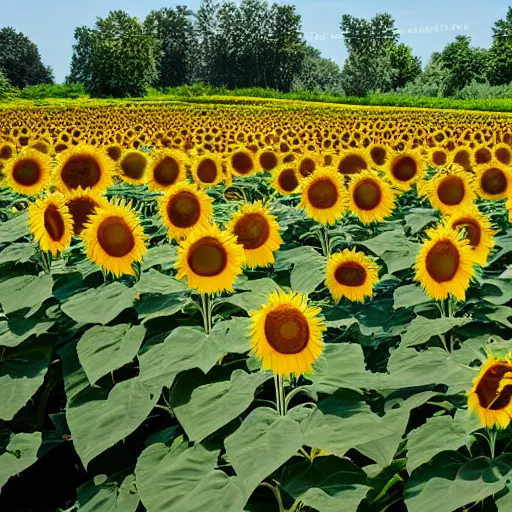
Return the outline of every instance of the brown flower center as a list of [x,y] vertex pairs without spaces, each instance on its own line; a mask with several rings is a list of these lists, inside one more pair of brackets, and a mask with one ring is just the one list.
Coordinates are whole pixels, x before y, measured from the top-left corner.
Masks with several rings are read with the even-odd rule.
[[199,219],[201,212],[201,208],[200,203],[196,195],[188,191],[181,191],[171,198],[167,205],[167,214],[169,219],[173,225],[179,228],[189,228],[195,225]]
[[4,159],[6,160],[11,158],[13,154],[13,151],[12,147],[6,144],[2,146],[0,146],[0,159]]
[[367,211],[373,210],[380,204],[382,197],[382,192],[378,183],[372,179],[365,179],[356,185],[353,194],[354,201],[358,208]]
[[117,161],[121,157],[122,151],[121,147],[117,146],[109,146],[107,149],[107,154],[113,161]]
[[489,368],[481,378],[475,390],[478,397],[480,406],[486,409],[495,410],[500,410],[508,406],[512,398],[512,385],[506,385],[501,392],[498,392],[501,381],[507,373],[512,373],[512,365],[501,363],[496,363]]
[[367,275],[366,271],[363,266],[356,262],[346,262],[339,265],[336,269],[334,276],[337,282],[342,285],[352,287],[357,287],[361,286],[365,283]]
[[110,256],[120,258],[130,253],[130,251],[135,247],[135,242],[133,234],[130,228],[126,222],[122,217],[113,216],[107,218],[100,223],[97,234],[98,242],[104,251]]
[[492,154],[491,151],[487,148],[479,148],[475,153],[475,160],[477,164],[485,164],[490,162],[492,158]]
[[385,148],[379,147],[375,147],[371,148],[370,152],[370,156],[375,165],[380,166],[384,165],[387,155]]
[[308,195],[308,199],[312,206],[318,209],[327,209],[333,207],[337,202],[339,195],[337,187],[333,181],[327,178],[322,178],[315,181],[309,186],[307,194]]
[[216,163],[210,158],[206,158],[201,161],[198,165],[197,170],[197,175],[199,179],[202,183],[214,183],[217,177],[218,171]]
[[12,176],[14,181],[19,184],[25,186],[31,186],[38,183],[42,173],[39,164],[35,160],[29,159],[21,159],[14,164]]
[[265,320],[265,335],[268,342],[274,350],[282,354],[295,354],[299,353],[307,346],[309,339],[309,327],[306,319],[302,312],[289,305],[281,305],[276,309],[268,313]]
[[442,166],[446,164],[447,160],[447,155],[445,152],[440,150],[435,150],[437,151],[434,151],[432,156],[432,160],[435,166]]
[[450,240],[444,240],[438,242],[431,248],[426,257],[426,269],[430,276],[438,283],[448,282],[455,276],[459,267],[460,258],[458,249]]
[[78,197],[80,198],[71,199],[67,204],[68,207],[73,219],[73,230],[75,235],[79,235],[82,231],[87,221],[89,216],[93,213],[95,208],[99,205],[92,199],[88,197]]
[[402,156],[396,161],[392,167],[391,171],[393,175],[396,179],[400,181],[405,182],[409,181],[415,177],[418,171],[418,167],[415,160],[409,156]]
[[248,174],[253,171],[254,166],[252,160],[249,155],[244,152],[235,152],[231,158],[231,163],[234,170],[239,174],[244,175]]
[[497,160],[501,163],[505,165],[510,165],[512,157],[511,151],[509,149],[502,147],[501,147],[496,150],[495,155]]
[[145,157],[141,154],[137,152],[130,152],[122,159],[121,164],[121,168],[124,175],[129,178],[135,180],[140,180],[143,178],[145,170],[147,165],[147,161]]
[[307,177],[314,172],[316,168],[316,164],[314,160],[311,158],[307,157],[302,159],[299,165],[299,172],[303,177]]
[[243,245],[245,250],[246,249],[250,250],[260,248],[268,240],[270,233],[270,227],[266,218],[262,215],[258,213],[251,213],[243,216],[237,221],[234,227],[234,233],[236,234],[239,244]]
[[462,166],[465,170],[470,170],[471,168],[471,162],[470,155],[468,151],[464,149],[462,149],[457,151],[454,157],[454,163],[455,163]]
[[437,193],[439,198],[442,203],[451,206],[457,205],[461,203],[464,198],[465,194],[465,187],[462,178],[455,176],[446,176],[441,182],[438,187]]
[[61,177],[65,185],[70,189],[75,189],[79,187],[86,188],[93,187],[100,181],[101,175],[101,170],[97,161],[91,156],[83,156],[78,155],[69,157],[63,166],[61,173]]
[[63,236],[65,231],[65,227],[64,220],[57,206],[51,203],[45,210],[44,215],[44,226],[46,231],[52,240],[57,242],[61,240]]
[[495,168],[485,170],[481,178],[481,186],[484,191],[488,194],[493,195],[499,195],[503,193],[507,190],[507,179],[504,173],[501,169]]
[[207,236],[198,240],[189,248],[187,261],[189,266],[194,273],[202,277],[212,277],[221,274],[227,265],[228,259],[226,250],[218,240],[212,237]]
[[173,158],[169,156],[164,156],[156,165],[153,172],[154,181],[160,185],[168,186],[174,184],[179,175],[179,165],[177,161]]
[[453,226],[454,229],[465,229],[465,237],[469,242],[472,247],[476,247],[480,244],[481,238],[481,229],[479,223],[473,219],[469,218],[463,218],[454,223]]
[[286,192],[290,193],[294,191],[298,187],[299,183],[295,172],[293,168],[288,168],[280,172],[278,179],[279,186]]
[[357,174],[362,170],[367,169],[367,163],[364,158],[358,155],[348,155],[341,159],[338,165],[338,171],[342,174]]
[[270,151],[264,151],[259,157],[259,162],[263,170],[268,171],[274,169],[278,164],[278,159],[274,152]]

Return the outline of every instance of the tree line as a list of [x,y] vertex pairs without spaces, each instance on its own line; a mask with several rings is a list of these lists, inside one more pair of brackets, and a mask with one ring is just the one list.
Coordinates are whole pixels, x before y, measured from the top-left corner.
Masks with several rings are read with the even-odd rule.
[[[504,18],[493,25],[493,42],[489,49],[473,47],[469,36],[459,35],[441,51],[433,53],[424,69],[410,47],[400,42],[395,20],[388,14],[378,14],[369,20],[344,14],[339,24],[348,56],[341,67],[331,60],[323,58],[319,52],[304,40],[301,18],[294,5],[270,4],[263,0],[222,1],[204,0],[196,12],[184,6],[151,11],[143,21],[121,10],[111,11],[106,18],[98,18],[93,27],[80,26],[75,29],[70,73],[66,78],[67,84],[82,84],[90,95],[96,97],[109,96],[120,97],[145,95],[149,87],[164,88],[198,83],[229,88],[252,87],[271,88],[286,92],[292,90],[319,90],[347,96],[364,96],[371,92],[394,92],[416,96],[457,96],[472,87],[491,91],[493,86],[509,86],[512,80],[512,6]],[[0,88],[10,86],[21,88],[27,85],[54,82],[52,69],[43,65],[36,45],[11,27],[0,29]]]

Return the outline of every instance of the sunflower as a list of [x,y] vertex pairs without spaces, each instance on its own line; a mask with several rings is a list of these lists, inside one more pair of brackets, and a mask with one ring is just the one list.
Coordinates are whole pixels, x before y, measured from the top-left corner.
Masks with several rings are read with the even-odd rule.
[[474,167],[487,164],[493,159],[493,155],[490,148],[483,144],[479,144],[473,148],[471,157],[473,166]]
[[449,169],[441,171],[428,181],[421,181],[418,185],[418,195],[427,197],[433,207],[448,215],[471,206],[477,197],[474,188],[474,181],[472,175],[467,172],[460,166],[453,164]]
[[84,190],[90,188],[99,192],[104,192],[112,183],[112,166],[102,150],[95,147],[80,144],[64,151],[59,155],[59,162],[56,171],[56,183],[58,188],[64,192],[69,192],[80,187]]
[[227,168],[229,173],[236,176],[240,176],[244,177],[249,176],[257,172],[258,168],[255,155],[247,149],[241,148],[236,148],[227,156]]
[[160,150],[152,155],[149,165],[147,177],[147,181],[149,189],[155,191],[160,191],[164,192],[177,183],[186,179],[185,158],[182,152],[170,150]]
[[226,177],[222,169],[222,161],[219,155],[214,153],[205,153],[194,158],[191,167],[191,171],[194,182],[198,185],[204,187],[209,187],[214,186],[224,180]]
[[428,161],[431,167],[438,168],[443,168],[447,166],[451,163],[453,156],[450,151],[442,147],[435,146],[428,151]]
[[357,150],[345,151],[341,156],[340,156],[335,164],[337,169],[340,174],[347,175],[356,174],[364,170],[368,169],[369,165],[365,152]]
[[313,363],[318,359],[323,349],[322,332],[326,330],[325,323],[320,315],[321,309],[316,307],[308,306],[306,297],[298,293],[273,292],[268,298],[267,302],[257,311],[251,312],[251,347],[256,357],[262,361],[262,370],[270,370],[277,375],[301,374],[311,372]]
[[258,201],[253,204],[246,204],[234,215],[227,226],[227,230],[237,237],[238,243],[242,245],[245,251],[246,263],[249,268],[254,268],[259,266],[264,267],[274,263],[274,251],[278,250],[283,241],[280,235],[280,228],[274,216],[263,206],[261,201]]
[[42,251],[49,252],[54,256],[63,251],[71,244],[73,221],[68,208],[65,203],[65,197],[61,194],[57,192],[42,199],[38,199],[29,207],[28,214],[30,230]]
[[480,265],[485,265],[489,254],[495,244],[494,237],[494,232],[488,218],[480,213],[476,207],[473,206],[464,210],[457,211],[447,219],[447,225],[454,230],[464,230],[466,239],[468,240],[472,250],[475,261]]
[[346,249],[341,252],[332,255],[328,261],[326,273],[326,284],[336,304],[343,296],[352,301],[364,302],[366,297],[373,298],[373,287],[377,284],[379,268],[371,259],[363,253],[352,250]]
[[395,195],[390,185],[386,182],[381,180],[376,172],[366,170],[352,177],[348,191],[349,210],[358,216],[361,221],[366,224],[382,221],[391,214],[394,207]]
[[297,168],[299,176],[301,179],[309,177],[312,174],[320,167],[321,158],[319,154],[307,152],[299,157],[297,164]]
[[273,188],[283,195],[290,195],[294,193],[298,192],[299,182],[296,169],[294,167],[287,165],[282,165],[282,166],[273,171],[272,184]]
[[120,158],[123,152],[123,147],[119,144],[115,143],[107,146],[105,151],[107,155],[112,161],[117,162]]
[[510,354],[504,358],[496,358],[489,352],[487,359],[480,369],[479,375],[473,381],[473,388],[468,394],[468,409],[478,414],[482,426],[489,428],[496,426],[503,429],[507,428],[512,418],[512,362]]
[[96,191],[89,189],[83,190],[80,186],[66,196],[66,205],[68,208],[73,220],[73,234],[79,236],[82,232],[89,217],[94,212],[97,207],[105,207],[108,205],[108,201]]
[[463,167],[465,171],[470,171],[472,168],[471,156],[471,152],[470,148],[466,147],[462,147],[455,149],[452,156],[452,160],[454,164],[457,164]]
[[385,164],[388,158],[389,149],[383,144],[374,143],[368,146],[366,150],[370,159],[372,163],[374,168],[382,168]]
[[510,166],[512,162],[512,151],[511,147],[507,144],[503,143],[499,143],[492,148],[494,158],[502,164],[508,166]]
[[147,172],[149,165],[149,158],[144,152],[132,149],[124,152],[119,161],[119,172],[122,179],[127,183],[136,185],[146,183],[147,179]]
[[263,172],[267,171],[271,171],[275,169],[280,163],[280,158],[279,153],[275,150],[271,148],[267,147],[260,150],[257,154],[257,160],[260,168]]
[[398,153],[391,157],[389,159],[386,166],[386,171],[389,178],[393,184],[402,190],[409,190],[411,186],[422,178],[426,170],[426,166],[422,155],[417,151],[407,151]]
[[160,215],[168,230],[168,238],[178,240],[184,238],[195,228],[201,225],[208,223],[213,214],[212,200],[204,191],[199,189],[197,185],[184,182],[180,182],[169,189],[164,196],[160,199],[159,206]]
[[5,175],[7,185],[11,187],[15,192],[26,195],[37,195],[49,186],[52,161],[51,158],[33,149],[23,149],[16,157],[8,160],[3,171]]
[[84,229],[81,234],[86,246],[88,258],[105,270],[110,272],[117,276],[124,274],[135,274],[132,265],[135,261],[141,261],[146,251],[145,242],[146,238],[136,213],[123,201],[118,200],[95,209],[94,214],[90,215]]
[[450,294],[460,300],[464,300],[466,291],[475,272],[474,267],[475,259],[469,241],[465,239],[460,239],[460,234],[447,226],[441,226],[434,228],[428,229],[426,233],[429,238],[422,246],[417,258],[415,268],[416,273],[414,279],[419,282],[428,295],[434,299],[443,300]]
[[480,166],[475,169],[476,175],[477,190],[479,195],[483,198],[491,200],[505,198],[509,194],[512,184],[512,175],[508,167],[501,164],[495,160],[492,160],[489,164]]
[[15,152],[15,146],[12,144],[8,142],[1,142],[0,145],[0,160],[8,160],[13,157],[13,156]]
[[225,290],[233,291],[233,285],[238,276],[242,273],[242,268],[245,262],[244,247],[236,243],[236,238],[230,233],[221,230],[215,225],[203,225],[193,230],[187,238],[178,249],[178,256],[176,267],[178,271],[176,277],[178,279],[187,278],[188,288],[196,289],[201,293],[210,293],[221,292]]

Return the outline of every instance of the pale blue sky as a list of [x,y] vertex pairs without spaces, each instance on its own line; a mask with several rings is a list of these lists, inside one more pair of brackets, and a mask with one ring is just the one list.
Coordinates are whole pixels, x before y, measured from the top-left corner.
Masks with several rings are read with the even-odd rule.
[[[432,51],[439,51],[459,33],[471,36],[473,45],[487,47],[491,44],[492,26],[495,21],[505,16],[509,2],[501,0],[488,0],[481,2],[470,0],[361,0],[357,1],[329,0],[295,0],[297,11],[301,14],[305,37],[310,43],[319,48],[324,56],[331,58],[341,64],[346,56],[339,29],[339,21],[344,13],[370,18],[377,12],[388,12],[395,18],[397,26],[401,32],[401,41],[409,44],[425,65]],[[161,0],[88,0],[81,2],[65,0],[51,0],[44,2],[37,0],[25,0],[16,4],[11,3],[9,9],[3,9],[0,26],[11,26],[25,34],[38,45],[44,62],[54,68],[56,80],[60,83],[68,73],[72,51],[73,33],[76,26],[93,26],[97,17],[105,17],[110,10],[122,9],[142,20],[149,11],[163,7],[173,7],[177,4],[185,4],[195,11],[202,0],[194,0],[177,2]]]

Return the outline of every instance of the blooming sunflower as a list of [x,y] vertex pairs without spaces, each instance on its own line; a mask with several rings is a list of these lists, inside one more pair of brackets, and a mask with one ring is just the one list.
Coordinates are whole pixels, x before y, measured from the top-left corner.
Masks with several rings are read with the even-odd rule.
[[299,178],[303,179],[308,177],[316,171],[320,167],[321,157],[316,153],[307,152],[300,156],[297,162],[297,169],[299,176]]
[[334,224],[342,217],[347,205],[347,195],[344,185],[343,176],[332,167],[319,168],[313,175],[303,181],[301,189],[301,201],[298,206],[304,209],[307,215],[322,224]]
[[123,148],[120,144],[114,143],[109,145],[108,145],[105,150],[107,155],[112,161],[117,162],[120,158],[123,152]]
[[345,152],[339,157],[335,163],[337,169],[339,173],[343,175],[347,175],[356,174],[364,170],[368,169],[369,163],[366,155],[364,151],[356,150],[351,150]]
[[431,166],[435,168],[443,168],[447,166],[451,163],[453,156],[450,151],[442,147],[435,146],[428,151],[428,161]]
[[378,283],[378,267],[371,258],[362,253],[355,250],[346,249],[331,256],[328,262],[326,272],[326,284],[335,302],[339,302],[342,297],[344,297],[351,301],[355,301],[364,302],[366,297],[373,298],[373,287]]
[[258,311],[251,312],[251,347],[256,357],[262,361],[262,369],[269,370],[278,375],[301,374],[311,372],[313,363],[317,360],[323,349],[322,332],[327,329],[323,320],[319,315],[322,309],[316,307],[308,306],[306,297],[297,293],[272,292],[267,301]]
[[465,171],[469,171],[472,169],[471,154],[471,149],[468,147],[461,147],[454,150],[452,157],[452,162],[459,165],[463,167]]
[[95,209],[94,214],[90,215],[84,229],[81,234],[86,246],[88,258],[105,270],[110,272],[117,276],[124,274],[135,274],[132,265],[135,261],[141,261],[146,251],[145,242],[146,238],[136,213],[123,201],[118,200]]
[[480,265],[485,265],[489,254],[495,244],[494,237],[494,232],[488,218],[479,212],[475,206],[456,212],[447,219],[447,225],[454,230],[465,230],[465,238],[469,241],[475,261]]
[[510,166],[512,162],[512,148],[507,144],[503,143],[499,143],[492,148],[494,158],[502,164],[508,166]]
[[210,187],[215,185],[224,180],[225,176],[222,169],[222,161],[219,155],[212,153],[205,153],[193,159],[191,171],[194,182],[201,187]]
[[38,195],[49,185],[50,179],[50,174],[52,162],[51,158],[33,149],[24,149],[15,157],[7,161],[3,171],[6,179],[6,184],[12,188],[15,192],[26,195]]
[[227,168],[229,173],[236,176],[243,176],[241,177],[249,176],[257,172],[258,168],[255,155],[247,149],[239,148],[234,150],[228,155],[227,162]]
[[161,150],[153,154],[149,164],[147,176],[147,183],[150,190],[164,192],[177,183],[186,179],[185,158],[182,152],[170,150]]
[[215,225],[203,225],[193,230],[178,249],[178,257],[176,265],[177,271],[177,279],[187,278],[188,288],[196,289],[201,293],[210,293],[221,292],[225,290],[232,291],[234,282],[242,272],[242,268],[245,262],[244,247],[236,243],[236,238],[230,233],[222,231]]
[[246,263],[249,268],[254,268],[259,266],[264,267],[274,263],[274,251],[278,250],[283,241],[280,235],[280,228],[274,216],[263,206],[261,201],[258,201],[253,204],[246,204],[234,215],[227,226],[227,230],[237,237],[238,243],[242,245],[245,251]]
[[422,178],[426,170],[426,166],[422,155],[417,151],[410,151],[410,150],[395,154],[389,158],[386,167],[386,171],[389,178],[393,184],[402,190],[409,190],[411,186]]
[[119,172],[122,179],[127,183],[136,185],[139,184],[143,184],[147,182],[147,171],[149,167],[149,158],[144,152],[132,149],[124,152],[119,161]]
[[84,189],[90,188],[102,193],[112,184],[112,168],[111,164],[103,151],[93,146],[84,145],[80,144],[64,151],[60,153],[56,173],[56,184],[59,189],[64,192],[69,192],[80,187]]
[[71,244],[73,221],[68,208],[65,203],[65,197],[61,194],[56,192],[42,199],[38,199],[29,207],[28,214],[30,230],[42,251],[49,252],[54,256],[63,251]]
[[377,143],[369,145],[366,150],[369,157],[372,163],[373,167],[381,169],[385,164],[388,158],[388,154],[389,150],[385,145]]
[[418,185],[418,195],[427,197],[434,208],[438,209],[445,214],[450,214],[471,206],[477,197],[474,188],[474,181],[472,175],[467,172],[460,166],[454,164],[450,168],[437,173],[433,178],[428,181],[421,181]]
[[491,200],[505,198],[509,194],[512,184],[512,174],[507,166],[505,166],[494,160],[488,164],[480,166],[475,169],[476,173],[477,193],[483,198]]
[[164,196],[161,197],[159,204],[159,209],[161,217],[168,230],[168,237],[171,239],[181,239],[186,237],[192,230],[198,226],[208,223],[213,214],[212,200],[204,191],[199,189],[197,185],[184,182],[180,182],[169,189]]
[[280,163],[280,158],[279,153],[275,150],[268,147],[264,148],[257,153],[257,160],[260,167],[262,171],[271,171],[275,169]]
[[361,221],[366,224],[382,221],[391,214],[394,207],[395,195],[390,185],[386,182],[380,179],[378,174],[374,171],[365,170],[358,174],[353,176],[349,185],[348,194],[349,210],[358,216]]
[[105,207],[108,205],[108,201],[95,190],[88,189],[84,190],[80,187],[79,187],[66,195],[66,205],[68,208],[73,220],[73,234],[77,236],[81,234],[90,215],[92,215],[97,207]]
[[484,165],[490,163],[493,158],[492,152],[490,148],[483,144],[479,144],[473,148],[471,157],[472,161],[473,167],[476,167],[480,165]]
[[290,195],[294,193],[298,192],[299,182],[297,172],[294,167],[287,165],[282,165],[282,166],[273,171],[272,184],[273,188],[283,195]]
[[460,300],[464,300],[466,291],[475,272],[474,267],[475,259],[469,241],[465,239],[460,239],[458,232],[446,226],[441,225],[426,232],[429,239],[422,245],[416,261],[415,270],[415,280],[419,282],[427,294],[434,299],[443,300],[450,294]]
[[15,153],[15,149],[16,149],[14,145],[8,142],[1,142],[0,145],[0,160],[8,160],[13,157]]
[[503,429],[507,428],[512,418],[512,362],[510,354],[504,358],[496,358],[490,353],[488,353],[487,361],[482,365],[478,376],[473,381],[473,387],[468,396],[468,409],[478,414],[481,424],[486,427],[491,428],[495,426]]

